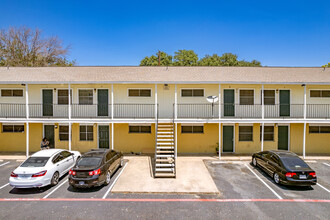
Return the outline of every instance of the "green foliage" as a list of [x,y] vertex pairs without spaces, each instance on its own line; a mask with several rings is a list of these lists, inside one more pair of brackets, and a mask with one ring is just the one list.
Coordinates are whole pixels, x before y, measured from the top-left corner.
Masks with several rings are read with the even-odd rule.
[[[238,55],[230,53],[225,53],[220,56],[216,54],[211,55],[213,56],[207,55],[199,60],[198,59],[198,55],[192,50],[178,50],[175,54],[173,61],[171,56],[161,51],[161,60],[160,65],[163,66],[237,66],[260,67],[261,63],[256,60],[252,60],[251,62],[243,60],[238,60]],[[147,57],[140,61],[140,66],[158,66],[158,54]]]
[[176,52],[175,51],[174,62],[174,66],[196,66],[197,64],[198,59],[198,55],[192,50],[180,50]]
[[330,67],[330,63],[327,64],[322,66],[323,67]]
[[[158,59],[159,53],[155,54],[157,55],[153,55],[149,57],[147,56],[140,62],[140,66],[158,66],[159,62],[159,57]],[[171,66],[172,64],[172,56],[171,56],[164,52],[160,51],[160,65],[163,66]]]

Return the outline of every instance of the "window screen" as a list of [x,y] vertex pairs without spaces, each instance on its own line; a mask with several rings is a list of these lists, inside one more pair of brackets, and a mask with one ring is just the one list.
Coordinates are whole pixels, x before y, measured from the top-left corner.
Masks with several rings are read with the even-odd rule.
[[240,105],[254,105],[254,90],[240,90]]

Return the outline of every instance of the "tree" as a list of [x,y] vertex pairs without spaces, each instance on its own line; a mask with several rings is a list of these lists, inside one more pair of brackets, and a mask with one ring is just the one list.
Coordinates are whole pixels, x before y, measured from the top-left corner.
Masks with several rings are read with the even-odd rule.
[[[160,66],[171,66],[172,64],[172,56],[167,54],[167,53],[160,51],[155,55],[153,55],[149,57],[147,56],[143,59],[141,60],[140,65],[141,66],[158,66],[160,63]],[[159,53],[160,55],[160,61],[159,58]]]
[[34,30],[26,27],[20,27],[18,28],[12,27],[7,30],[0,30],[0,66],[25,66],[29,67],[44,66],[73,66],[75,63],[75,61],[68,61],[66,58],[69,52],[69,46],[64,47],[62,40],[56,36],[45,38],[41,36],[42,32],[38,28]]
[[330,67],[330,63],[327,64],[322,66],[323,67]]
[[175,53],[173,65],[176,66],[196,66],[197,64],[198,59],[198,55],[192,50],[179,50],[176,52]]
[[216,54],[211,55],[213,56],[207,55],[198,61],[198,65],[201,66],[222,66],[222,64],[221,57]]

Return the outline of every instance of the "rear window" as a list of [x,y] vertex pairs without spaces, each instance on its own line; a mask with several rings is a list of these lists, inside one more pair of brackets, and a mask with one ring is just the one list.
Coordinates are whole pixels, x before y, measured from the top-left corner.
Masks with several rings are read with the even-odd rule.
[[49,159],[49,157],[31,157],[27,159],[21,166],[22,167],[41,167],[45,166],[45,165]]
[[282,157],[281,160],[284,166],[289,169],[294,169],[305,168],[309,168],[309,166],[301,159],[297,157]]
[[102,159],[101,157],[83,157],[78,160],[77,164],[78,168],[80,166],[96,166],[100,164]]

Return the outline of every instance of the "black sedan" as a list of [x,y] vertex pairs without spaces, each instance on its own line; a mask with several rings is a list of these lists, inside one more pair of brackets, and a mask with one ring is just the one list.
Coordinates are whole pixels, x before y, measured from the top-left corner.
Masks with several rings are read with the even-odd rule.
[[273,178],[276,184],[292,185],[307,186],[315,185],[317,181],[316,175],[315,171],[310,168],[302,159],[295,154],[291,152],[285,151],[264,151],[253,154],[252,158],[252,162],[253,166],[257,166],[264,170],[268,174]]
[[111,175],[120,167],[123,165],[123,157],[122,153],[114,151],[102,149],[92,149],[92,150],[82,155],[80,159],[76,163],[74,167],[69,171],[69,183],[72,187],[87,188],[95,186],[99,186],[103,184],[107,186],[110,182]]

